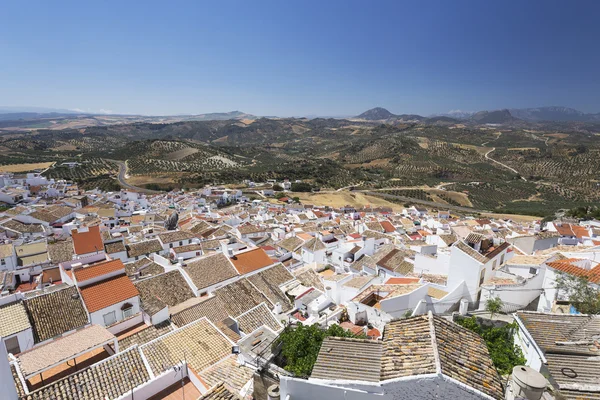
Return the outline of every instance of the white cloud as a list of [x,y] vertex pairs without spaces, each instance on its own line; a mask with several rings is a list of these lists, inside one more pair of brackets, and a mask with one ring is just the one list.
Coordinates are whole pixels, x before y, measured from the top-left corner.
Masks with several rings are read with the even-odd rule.
[[103,108],[99,110],[100,113],[107,114],[112,114],[113,112],[114,111],[107,109],[103,109]]
[[78,112],[82,113],[86,111],[85,110],[78,108],[72,108],[68,110],[71,111]]

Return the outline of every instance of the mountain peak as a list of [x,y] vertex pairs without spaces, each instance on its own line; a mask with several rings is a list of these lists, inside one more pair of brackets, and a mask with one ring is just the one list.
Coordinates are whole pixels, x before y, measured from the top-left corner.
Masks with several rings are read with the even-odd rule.
[[482,124],[500,124],[514,121],[516,119],[511,113],[508,109],[500,109],[502,110],[486,111],[481,111],[474,114],[471,118],[472,121]]
[[354,118],[369,120],[383,120],[395,117],[395,115],[390,112],[386,109],[381,107],[375,107],[375,108],[368,110],[357,116]]

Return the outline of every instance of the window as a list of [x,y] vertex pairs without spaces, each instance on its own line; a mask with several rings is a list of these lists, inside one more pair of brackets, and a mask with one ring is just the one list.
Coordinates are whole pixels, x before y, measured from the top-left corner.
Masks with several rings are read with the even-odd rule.
[[169,248],[173,248],[173,243],[170,243],[169,246]]
[[500,260],[500,265],[504,264],[505,255],[503,254],[502,253]]
[[181,241],[179,241],[179,246],[182,246],[183,244],[183,242]]
[[533,267],[530,267],[529,272],[532,275],[537,275],[538,271],[538,269]]
[[15,336],[5,340],[6,349],[8,353],[15,355],[21,353],[17,335]]
[[481,272],[480,276],[480,280],[479,285],[483,284],[485,278],[485,274],[486,270],[484,268]]
[[109,326],[115,323],[116,321],[116,315],[115,311],[113,311],[106,314],[104,314],[103,319],[104,317],[104,322],[105,326]]
[[125,319],[131,317],[133,314],[133,306],[129,305],[129,307],[122,310],[123,312],[123,318]]
[[5,259],[3,258],[4,259],[0,259],[0,265],[4,266],[6,263]]

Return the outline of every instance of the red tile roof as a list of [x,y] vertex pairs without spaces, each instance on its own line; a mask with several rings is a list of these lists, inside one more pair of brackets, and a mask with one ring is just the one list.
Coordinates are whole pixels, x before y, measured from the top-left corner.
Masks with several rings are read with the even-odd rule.
[[584,237],[589,237],[590,235],[588,229],[587,229],[584,227],[577,225],[572,225],[571,228],[573,231],[576,237],[580,239]]
[[80,289],[82,297],[88,311],[91,313],[119,303],[139,295],[138,291],[129,278],[125,275],[121,275],[116,277],[110,278],[105,280]]
[[586,228],[578,225],[570,224],[563,224],[559,225],[556,225],[556,229],[561,236],[574,236],[580,239],[584,237],[588,237],[589,233]]
[[350,331],[355,335],[359,335],[364,333],[364,327],[359,326],[352,323],[353,322],[346,321],[339,324],[341,325],[339,326],[346,330]]
[[305,321],[306,319],[306,318],[302,316],[302,315],[299,311],[295,313],[294,312],[293,317],[294,317],[300,321]]
[[548,266],[554,269],[574,276],[587,278],[590,282],[595,283],[600,283],[600,265],[597,266],[589,270],[584,269],[573,264],[581,259],[571,258],[553,262],[547,263]]
[[87,232],[81,232],[73,231],[72,234],[73,242],[74,246],[75,254],[79,255],[84,254],[91,253],[103,250],[103,242],[100,233],[99,226],[91,226]]
[[392,233],[396,231],[396,230],[392,224],[388,221],[380,221],[381,226],[382,226],[386,233]]
[[121,269],[124,271],[124,265],[120,259],[111,260],[103,262],[86,267],[75,269],[74,272],[75,277],[78,282],[81,282],[97,277],[113,272],[117,271]]
[[273,261],[262,248],[259,248],[237,254],[231,257],[231,261],[238,272],[243,275],[260,269],[273,264]]
[[367,330],[367,337],[373,339],[377,339],[381,337],[381,334],[379,330],[375,328],[374,328]]

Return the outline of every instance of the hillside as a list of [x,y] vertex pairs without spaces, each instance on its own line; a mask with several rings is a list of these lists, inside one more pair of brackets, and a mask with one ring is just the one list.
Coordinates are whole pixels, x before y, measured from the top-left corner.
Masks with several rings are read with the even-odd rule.
[[502,110],[490,111],[481,111],[476,113],[470,117],[470,121],[480,124],[503,124],[513,122],[517,120],[506,108]]
[[[388,124],[355,120],[288,118],[275,119],[190,121],[170,123],[139,123],[56,130],[39,130],[33,133],[17,132],[0,136],[0,157],[2,164],[14,164],[55,161],[59,164],[46,173],[52,176],[78,180],[88,188],[96,184],[106,187],[114,187],[117,168],[111,161],[126,161],[131,183],[142,186],[150,184],[164,188],[197,187],[206,184],[238,183],[246,179],[260,182],[269,179],[300,179],[325,190],[352,186],[368,190],[391,188],[401,191],[403,197],[429,200],[442,204],[474,206],[482,210],[544,214],[555,209],[588,204],[600,200],[597,172],[600,168],[600,124],[568,123],[536,124],[535,128],[518,126],[523,122],[491,127],[484,124],[514,119],[502,111],[481,115],[478,121],[491,121],[474,126],[446,117],[439,117],[419,122],[404,122],[394,119]],[[82,165],[72,169],[59,166],[63,161],[79,161]],[[447,191],[434,188],[441,184]]]
[[378,107],[366,111],[355,117],[357,119],[362,119],[370,121],[385,120],[396,117],[396,116],[384,108]]
[[600,121],[600,113],[596,114],[587,114],[573,108],[554,106],[550,107],[526,108],[522,109],[511,109],[510,112],[514,117],[532,122],[543,121],[580,121],[584,122],[591,121]]

